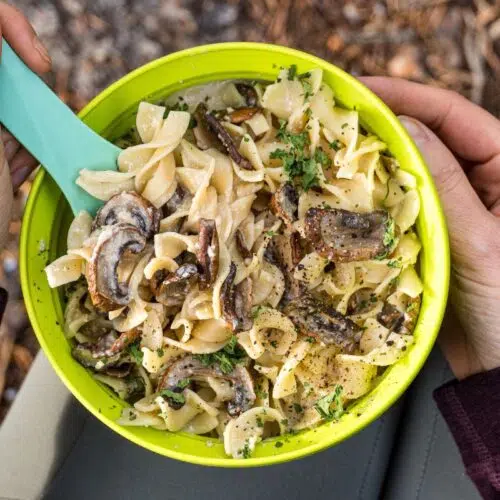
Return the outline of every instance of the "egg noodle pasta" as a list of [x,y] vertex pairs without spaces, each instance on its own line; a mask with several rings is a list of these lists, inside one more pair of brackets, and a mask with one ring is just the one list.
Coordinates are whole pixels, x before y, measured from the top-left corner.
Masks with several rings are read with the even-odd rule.
[[414,226],[421,206],[415,177],[399,168],[383,141],[360,126],[358,112],[337,106],[334,90],[323,83],[320,68],[299,75],[294,65],[282,69],[274,83],[234,81],[207,85],[202,95],[194,88],[159,103],[140,102],[134,128],[118,141],[128,146],[119,155],[117,171],[81,171],[76,184],[105,203],[94,217],[84,212],[76,216],[68,232],[67,252],[45,268],[50,287],[66,286],[65,332],[71,344],[74,358],[93,373],[96,379],[129,403],[118,420],[121,425],[148,426],[160,432],[186,432],[222,439],[226,454],[240,460],[251,456],[259,441],[342,418],[343,409],[371,391],[387,367],[401,360],[412,347],[423,287],[416,269],[421,245]]

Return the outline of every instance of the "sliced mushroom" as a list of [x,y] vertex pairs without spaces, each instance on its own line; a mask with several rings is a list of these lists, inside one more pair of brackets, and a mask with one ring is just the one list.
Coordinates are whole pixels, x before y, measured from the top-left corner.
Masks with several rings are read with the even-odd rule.
[[274,193],[271,199],[270,207],[273,213],[284,221],[287,226],[289,226],[298,219],[298,203],[299,199],[297,191],[292,183],[286,182]]
[[135,328],[124,332],[123,331],[120,335],[114,342],[108,350],[108,354],[113,355],[119,353],[123,351],[130,345],[140,338],[140,333],[139,329]]
[[303,284],[294,278],[294,269],[297,263],[302,259],[300,247],[297,246],[296,236],[290,235],[273,235],[267,247],[264,255],[267,261],[276,266],[282,271],[285,281],[285,290],[280,304],[284,305],[295,298],[299,297],[303,291]]
[[187,197],[190,196],[188,191],[180,184],[177,184],[176,189],[171,197],[163,207],[163,215],[166,217],[174,213],[181,208],[184,204]]
[[197,266],[193,264],[184,264],[175,271],[167,274],[164,270],[160,270],[155,273],[150,284],[152,290],[158,302],[168,307],[182,306],[183,303],[192,286],[198,281],[199,276]]
[[201,268],[200,279],[200,289],[203,290],[208,289],[215,281],[218,273],[219,255],[219,246],[218,235],[215,222],[214,220],[204,219],[200,219],[200,225],[198,249],[196,255]]
[[[158,392],[167,389],[177,393],[182,392],[181,381],[198,377],[210,377],[222,379],[231,382],[234,390],[234,395],[233,399],[227,402],[227,411],[232,416],[236,416],[251,408],[256,398],[254,390],[253,382],[247,368],[240,366],[235,366],[230,373],[224,373],[217,363],[206,367],[198,358],[188,355],[172,364],[163,375],[157,387]],[[184,403],[179,403],[169,400],[168,402],[170,406],[176,409],[182,407]]]
[[232,124],[240,124],[245,121],[251,118],[259,111],[259,107],[242,107],[244,108],[239,108],[229,113],[229,118]]
[[147,200],[134,192],[122,192],[112,197],[102,208],[98,211],[93,224],[93,230],[103,226],[109,226],[122,223],[128,224],[134,226],[139,229],[144,236],[149,239],[159,230],[159,225],[161,217],[161,212],[157,209]]
[[110,348],[116,340],[116,336],[115,332],[111,332],[102,337],[95,343],[85,343],[77,344],[72,350],[72,356],[83,366],[97,370],[101,370],[117,364],[120,358],[120,353],[112,354],[110,352]]
[[251,317],[252,295],[252,282],[250,278],[246,278],[242,282],[235,286],[234,281],[236,274],[236,265],[232,262],[230,266],[230,271],[222,286],[221,291],[222,316],[233,332],[245,331],[250,329],[253,324]]
[[377,320],[385,327],[392,331],[403,334],[411,334],[417,321],[421,302],[421,298],[420,296],[410,299],[408,303],[405,311],[402,311],[395,306],[387,302],[385,303],[381,312],[377,316]]
[[252,252],[247,248],[246,243],[244,240],[243,233],[238,229],[235,233],[235,238],[236,246],[240,255],[244,259],[250,258],[252,256]]
[[337,346],[345,352],[352,352],[356,347],[361,337],[362,329],[348,318],[341,314],[328,304],[315,298],[307,293],[291,302],[286,306],[283,312],[289,317],[294,324],[303,334],[314,337],[318,339],[325,344],[332,344]]
[[98,310],[107,312],[129,304],[130,298],[128,284],[119,282],[117,270],[119,262],[125,252],[136,254],[142,251],[146,245],[146,239],[144,235],[137,227],[127,224],[117,224],[104,230],[100,235],[87,268],[87,278],[92,302]]
[[236,163],[242,168],[248,170],[254,170],[249,160],[243,157],[238,150],[233,140],[222,124],[217,119],[214,115],[207,112],[204,115],[205,122],[208,127],[217,137],[224,147],[225,151],[232,159]]
[[383,306],[382,310],[377,316],[377,320],[385,327],[392,331],[398,332],[402,326],[404,322],[404,313],[392,304],[385,302]]
[[225,154],[227,153],[227,150],[219,139],[217,135],[208,125],[206,118],[206,114],[208,113],[208,109],[204,103],[199,103],[195,110],[193,114],[196,120],[197,124],[197,131],[201,138],[197,134],[197,138],[203,143],[205,148],[212,147]]
[[307,211],[305,219],[305,229],[306,235],[315,249],[321,256],[337,262],[346,262],[367,260],[382,256],[392,248],[393,240],[386,235],[389,228],[394,228],[393,222],[388,213],[382,209],[369,213],[358,213],[340,209],[330,209],[312,208]]
[[254,107],[258,105],[258,96],[255,88],[251,85],[243,83],[236,83],[235,86],[238,91],[245,99],[247,106]]
[[86,323],[78,329],[79,333],[90,339],[96,340],[102,337],[110,332],[113,328],[112,322],[105,318],[99,316]]

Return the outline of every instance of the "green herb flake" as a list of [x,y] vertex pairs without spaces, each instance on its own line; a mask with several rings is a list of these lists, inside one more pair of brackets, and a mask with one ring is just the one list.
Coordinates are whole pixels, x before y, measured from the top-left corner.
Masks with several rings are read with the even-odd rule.
[[251,452],[249,444],[247,439],[243,448],[239,450],[239,452],[245,460],[251,457]]
[[314,337],[310,336],[309,336],[305,338],[305,341],[312,344],[316,342],[316,339]]
[[268,230],[270,231],[266,231],[264,234],[269,237],[273,237],[276,233],[275,231]]
[[164,350],[162,348],[158,348],[156,351],[156,353],[159,357],[163,357],[164,355]]
[[341,129],[344,129],[348,127],[348,123],[346,122],[341,125]]
[[342,148],[342,144],[339,140],[335,140],[331,142],[330,141],[329,146],[330,148],[336,151],[338,151]]
[[264,427],[264,423],[261,417],[256,417],[256,421],[257,427],[262,428]]
[[266,309],[264,306],[254,306],[252,309],[251,314],[253,319],[256,319],[261,313],[263,311]]
[[390,268],[398,268],[402,267],[402,264],[400,260],[394,259],[389,261],[388,260],[387,266]]
[[303,412],[303,408],[300,404],[296,403],[293,404],[294,411],[298,414],[302,413]]
[[283,446],[283,442],[282,441],[278,441],[275,443],[275,447],[277,448],[281,448]]
[[386,248],[392,248],[394,245],[396,240],[395,229],[396,231],[395,223],[394,219],[390,218],[389,218],[386,223],[386,227],[383,239],[383,243]]
[[[337,420],[341,417],[344,412],[342,398],[343,387],[340,385],[336,385],[333,391],[328,395],[318,400],[314,406],[314,407],[321,417],[322,418],[327,421],[332,421]],[[332,403],[334,407],[332,410]]]
[[287,76],[290,81],[294,80],[297,74],[297,65],[293,64],[289,67],[288,72],[288,76]]
[[160,392],[160,396],[164,397],[175,403],[181,404],[185,404],[185,399],[184,394],[176,392],[173,391],[169,389],[166,389]]
[[142,351],[140,349],[138,344],[137,343],[135,344],[131,344],[129,347],[129,351],[131,355],[134,359],[137,364],[141,366],[143,359],[144,355]]
[[204,366],[211,366],[217,363],[224,374],[231,373],[236,365],[246,359],[246,353],[237,343],[237,337],[233,335],[225,347],[215,353],[194,355],[195,358],[200,360]]

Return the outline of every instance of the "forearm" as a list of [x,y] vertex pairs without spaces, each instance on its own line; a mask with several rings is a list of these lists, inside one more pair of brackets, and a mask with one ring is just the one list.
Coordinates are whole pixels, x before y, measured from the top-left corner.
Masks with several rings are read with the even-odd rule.
[[473,480],[484,499],[495,499],[500,497],[500,368],[471,376],[461,381],[455,380],[437,389],[434,393],[435,400],[449,427],[460,450],[469,477]]
[[[6,158],[2,141],[0,139],[0,213],[3,217],[0,217],[0,250],[4,245],[7,240],[12,206],[13,202],[13,193],[10,174]],[[0,137],[1,135],[1,129],[0,131]]]

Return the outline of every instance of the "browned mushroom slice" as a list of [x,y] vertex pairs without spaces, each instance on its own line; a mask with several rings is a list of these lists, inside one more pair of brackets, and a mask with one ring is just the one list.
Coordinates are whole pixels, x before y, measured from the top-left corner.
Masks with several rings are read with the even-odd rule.
[[[172,364],[163,375],[156,390],[160,392],[166,389],[176,393],[182,392],[183,388],[183,382],[187,379],[196,379],[196,377],[210,377],[222,379],[231,382],[234,391],[234,395],[233,399],[227,402],[227,411],[232,416],[236,416],[252,407],[256,397],[254,390],[253,382],[247,368],[240,366],[235,366],[231,372],[227,373],[222,371],[219,364],[215,363],[209,366],[205,366],[199,358],[189,355]],[[179,403],[169,398],[168,404],[175,409],[182,407],[184,403]]]
[[93,230],[103,226],[109,226],[122,223],[128,224],[134,226],[139,229],[144,236],[148,239],[158,232],[161,216],[161,212],[156,208],[147,200],[134,192],[122,192],[112,197],[102,208],[98,211],[93,224]]
[[245,121],[253,117],[260,109],[256,107],[242,107],[244,108],[239,108],[229,113],[229,118],[232,124],[240,124]]
[[296,299],[288,304],[283,311],[303,334],[317,338],[325,344],[334,344],[340,348],[345,352],[353,352],[360,339],[362,331],[362,329],[349,319],[337,311],[331,306],[326,303],[306,294]]
[[242,232],[238,229],[235,233],[235,240],[237,249],[243,259],[246,259],[251,257],[252,256],[252,252],[247,248]]
[[251,85],[243,83],[236,83],[235,86],[238,91],[245,99],[247,106],[254,107],[258,105],[258,96],[255,88]]
[[287,182],[280,187],[274,194],[271,199],[270,207],[273,213],[284,221],[287,226],[289,226],[297,220],[298,212],[298,201],[299,199],[298,194],[295,188],[291,183]]
[[195,110],[193,114],[197,124],[197,130],[201,135],[201,139],[205,146],[203,147],[212,147],[216,149],[222,153],[227,153],[227,150],[219,139],[217,135],[208,125],[206,118],[206,114],[208,113],[208,109],[204,103],[199,103]]
[[377,315],[377,319],[382,325],[390,330],[398,332],[402,326],[404,322],[404,313],[392,304],[385,302],[383,306],[382,311]]
[[415,326],[418,317],[421,301],[421,297],[420,296],[411,299],[410,298],[405,311],[402,311],[395,306],[387,302],[385,303],[381,312],[377,316],[377,320],[384,326],[390,330],[403,334],[411,334]]
[[197,266],[193,264],[184,264],[175,271],[170,273],[160,270],[156,272],[150,284],[152,290],[155,295],[157,301],[169,307],[181,306],[190,290],[197,281],[199,276]]
[[302,258],[302,252],[295,235],[281,235],[273,235],[267,247],[264,255],[267,261],[276,266],[282,271],[285,281],[285,290],[281,301],[281,305],[285,304],[297,297],[303,292],[303,284],[294,278],[294,270],[296,265]]
[[233,140],[222,124],[218,121],[216,117],[209,113],[205,113],[204,118],[209,128],[218,138],[223,145],[227,153],[235,163],[236,163],[242,168],[248,170],[254,170],[249,160],[243,157],[238,150]]
[[105,229],[100,235],[87,268],[87,279],[92,302],[98,310],[106,312],[127,305],[130,300],[128,284],[119,282],[117,270],[119,262],[125,252],[136,254],[142,251],[146,245],[146,239],[144,235],[137,227],[127,224],[118,224]]
[[99,370],[105,369],[118,363],[121,354],[111,354],[110,349],[116,340],[116,335],[114,331],[102,337],[96,343],[85,343],[77,344],[72,350],[72,355],[79,363],[88,368]]
[[108,350],[109,355],[113,355],[121,352],[134,342],[139,339],[140,335],[139,329],[135,328],[124,332],[123,331],[120,335],[114,342]]
[[251,317],[252,295],[252,282],[250,278],[247,278],[235,286],[234,281],[236,274],[236,265],[231,262],[229,273],[224,282],[221,289],[221,295],[222,315],[224,319],[228,324],[232,331],[236,332],[249,330],[253,324]]
[[219,246],[218,235],[215,222],[214,220],[200,219],[199,243],[197,253],[196,255],[201,268],[200,279],[200,289],[203,290],[208,289],[215,281],[218,273],[219,253]]
[[393,248],[395,237],[395,229],[394,222],[386,211],[382,210],[362,214],[340,209],[330,209],[312,208],[307,211],[305,221],[305,229],[306,235],[315,249],[321,256],[337,262],[346,262],[367,260],[382,256]]

